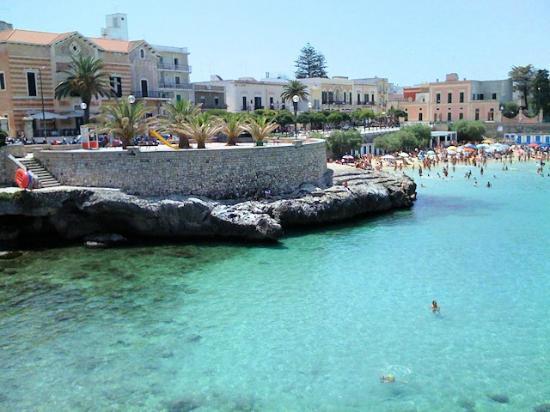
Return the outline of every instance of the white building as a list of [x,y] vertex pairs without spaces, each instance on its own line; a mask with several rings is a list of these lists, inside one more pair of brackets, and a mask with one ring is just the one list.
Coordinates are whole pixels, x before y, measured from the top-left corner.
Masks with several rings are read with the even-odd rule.
[[127,15],[123,13],[116,13],[114,14],[110,14],[105,16],[106,23],[106,27],[101,29],[101,36],[105,38],[117,40],[121,40],[128,41],[128,34]]
[[285,102],[282,101],[281,96],[284,87],[288,81],[272,79],[258,80],[251,77],[245,77],[234,80],[224,80],[217,76],[212,76],[212,80],[207,82],[198,82],[193,84],[196,86],[223,86],[225,89],[225,103],[229,112],[245,112],[260,109],[281,109],[285,108]]

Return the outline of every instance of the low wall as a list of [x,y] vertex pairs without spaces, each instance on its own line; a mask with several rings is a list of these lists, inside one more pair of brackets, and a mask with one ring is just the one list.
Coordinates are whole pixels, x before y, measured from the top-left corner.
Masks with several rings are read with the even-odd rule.
[[274,194],[285,193],[295,190],[303,183],[319,183],[326,171],[326,155],[325,142],[321,140],[313,140],[300,146],[290,145],[281,145],[258,147],[241,147],[196,150],[160,151],[140,151],[136,149],[105,151],[68,151],[46,150],[35,153],[35,158],[40,162],[64,185],[119,188],[128,193],[146,196],[153,196],[175,194],[185,194],[209,197],[215,199],[247,197],[268,189]]

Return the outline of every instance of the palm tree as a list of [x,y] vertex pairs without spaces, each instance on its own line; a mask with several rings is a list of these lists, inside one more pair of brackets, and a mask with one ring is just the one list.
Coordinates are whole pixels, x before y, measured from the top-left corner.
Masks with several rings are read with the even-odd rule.
[[272,122],[267,118],[263,116],[257,116],[257,117],[249,119],[245,126],[245,130],[250,133],[257,146],[263,146],[264,141],[279,125],[276,123]]
[[298,96],[299,100],[304,100],[308,96],[307,86],[297,80],[291,80],[284,87],[282,92],[281,97],[283,101],[292,100],[293,104],[294,112],[294,130],[296,138],[297,136],[297,120],[298,102],[293,100],[294,96]]
[[147,133],[148,123],[145,118],[146,112],[144,105],[140,102],[132,104],[124,99],[114,104],[105,104],[102,108],[102,115],[100,118],[100,131],[104,133],[109,133],[120,139],[124,148],[132,144],[133,138],[141,134]]
[[192,117],[199,115],[201,112],[200,106],[194,104],[188,100],[180,100],[174,102],[165,104],[164,107],[167,113],[167,118],[160,121],[161,128],[172,134],[178,135],[179,141],[179,148],[190,148],[189,137],[183,133],[181,133],[181,125],[186,122]]
[[107,97],[114,96],[110,87],[108,74],[103,71],[104,67],[101,59],[79,55],[78,57],[73,57],[69,68],[62,72],[68,75],[66,79],[57,85],[55,91],[55,98],[60,99],[68,96],[81,98],[82,102],[86,104],[84,111],[84,124],[89,122],[90,105],[92,98]]
[[236,146],[238,137],[245,131],[245,122],[240,114],[228,113],[225,117],[223,122],[221,132],[227,136],[227,146]]
[[286,100],[292,101],[293,96],[297,95],[302,101],[307,98],[308,94],[306,85],[297,80],[290,80],[284,87],[282,92],[281,97],[283,101],[288,101]]
[[205,149],[205,142],[221,131],[222,127],[221,123],[217,118],[213,117],[207,113],[202,113],[197,115],[190,117],[176,127],[174,129],[176,133],[188,136],[194,139],[197,143],[197,149]]

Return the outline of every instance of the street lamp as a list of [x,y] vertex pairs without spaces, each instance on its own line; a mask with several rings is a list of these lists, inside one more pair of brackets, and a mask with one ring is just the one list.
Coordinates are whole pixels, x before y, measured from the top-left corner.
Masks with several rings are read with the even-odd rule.
[[292,98],[294,109],[294,118],[295,134],[295,138],[299,137],[298,136],[297,125],[297,119],[298,103],[300,99],[298,95],[294,95]]
[[310,112],[313,106],[313,103],[312,105],[311,101],[308,102],[308,108]]
[[135,96],[131,95],[129,95],[127,99],[128,101],[128,103],[133,104],[137,101],[136,100]]

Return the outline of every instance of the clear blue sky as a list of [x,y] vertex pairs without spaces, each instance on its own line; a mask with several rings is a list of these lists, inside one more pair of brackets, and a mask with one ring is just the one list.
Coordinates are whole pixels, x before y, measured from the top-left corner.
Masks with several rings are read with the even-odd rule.
[[395,0],[390,2],[365,0],[292,0],[260,1],[244,0],[165,0],[159,1],[121,0],[68,1],[64,0],[0,0],[0,18],[13,23],[16,28],[55,32],[76,31],[89,36],[99,36],[105,13],[124,12],[128,14],[130,39],[146,39],[149,43],[189,47],[193,81],[207,80],[213,72],[227,78],[250,76],[261,78],[267,72],[293,75],[293,63],[303,45],[308,41],[327,56],[329,75],[346,75],[353,78],[383,76],[400,85],[410,85],[442,78],[449,72],[458,72],[459,76],[478,80],[505,78],[511,65],[532,63],[537,67],[550,68],[550,0]]

